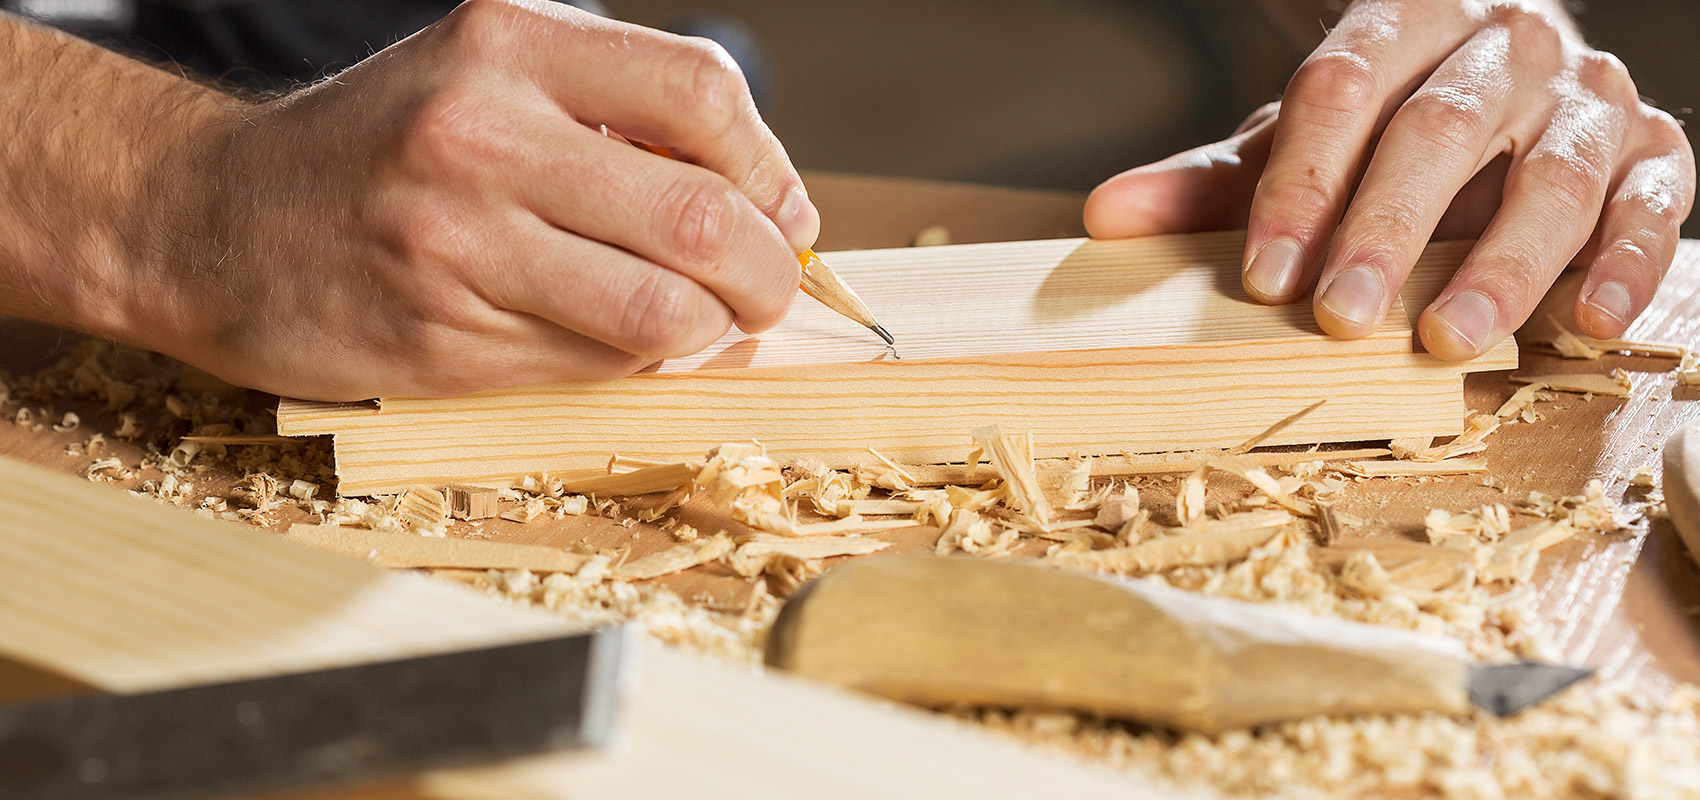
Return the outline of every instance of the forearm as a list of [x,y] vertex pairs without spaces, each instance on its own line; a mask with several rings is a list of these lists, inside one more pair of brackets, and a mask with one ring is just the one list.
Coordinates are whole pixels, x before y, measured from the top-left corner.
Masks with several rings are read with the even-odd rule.
[[[1336,25],[1352,0],[1259,0],[1293,40],[1307,48],[1313,48],[1321,44],[1326,33]],[[1546,14],[1568,32],[1580,39],[1580,30],[1567,6],[1566,0],[1519,0],[1522,4]]]
[[0,141],[0,311],[143,345],[167,292],[158,279],[164,262],[181,258],[211,191],[193,177],[203,172],[238,101],[204,86],[0,12],[0,129],[7,133]]

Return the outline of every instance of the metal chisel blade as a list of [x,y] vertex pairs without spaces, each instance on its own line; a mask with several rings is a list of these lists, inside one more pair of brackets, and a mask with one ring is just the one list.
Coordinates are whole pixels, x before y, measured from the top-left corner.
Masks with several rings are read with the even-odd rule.
[[1469,697],[1476,706],[1502,717],[1514,714],[1551,696],[1577,682],[1592,675],[1594,670],[1533,662],[1521,662],[1508,664],[1471,666],[1469,674]]
[[340,783],[423,769],[479,763],[555,749],[594,746],[606,741],[614,724],[623,663],[634,654],[621,627],[594,632],[482,649],[235,682],[129,695],[77,695],[0,707],[0,797],[17,800],[172,800]]

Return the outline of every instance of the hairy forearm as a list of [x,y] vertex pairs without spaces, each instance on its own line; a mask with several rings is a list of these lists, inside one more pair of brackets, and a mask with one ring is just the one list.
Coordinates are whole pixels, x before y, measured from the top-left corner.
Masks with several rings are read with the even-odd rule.
[[[1310,49],[1319,45],[1328,31],[1336,24],[1353,0],[1259,0],[1294,41]],[[1579,30],[1565,0],[1519,0],[1522,4],[1545,13],[1567,31],[1580,38]],[[1491,4],[1482,2],[1484,9]]]
[[7,132],[0,140],[0,313],[21,316],[143,345],[150,344],[146,331],[171,312],[166,290],[157,280],[164,262],[183,258],[210,190],[198,179],[218,143],[239,102],[215,90],[0,12],[0,130]]

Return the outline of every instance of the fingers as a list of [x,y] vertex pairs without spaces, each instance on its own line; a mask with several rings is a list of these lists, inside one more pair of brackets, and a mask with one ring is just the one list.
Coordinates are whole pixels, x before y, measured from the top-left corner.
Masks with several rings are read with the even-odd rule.
[[684,37],[578,12],[555,3],[543,3],[507,26],[535,32],[538,14],[555,22],[542,28],[547,40],[534,35],[523,50],[532,79],[568,114],[589,128],[605,125],[629,138],[669,149],[672,156],[722,174],[779,228],[795,251],[811,247],[819,231],[819,217],[783,147],[759,115],[742,72],[721,46],[707,39]]
[[1667,113],[1646,107],[1640,110],[1631,149],[1619,169],[1620,179],[1605,208],[1598,232],[1599,249],[1590,264],[1573,313],[1582,333],[1599,338],[1618,338],[1651,301],[1662,278],[1674,258],[1681,225],[1692,208],[1695,192],[1695,163],[1693,153],[1679,125]]
[[1247,293],[1264,302],[1285,302],[1300,296],[1309,285],[1322,252],[1326,249],[1377,128],[1402,97],[1468,38],[1473,26],[1465,16],[1389,0],[1362,0],[1350,6],[1336,29],[1296,72],[1283,98],[1280,125],[1265,174],[1256,191],[1249,217],[1244,282]]
[[[739,326],[750,333],[764,330],[781,320],[796,295],[801,270],[790,246],[769,221],[727,179],[696,165],[660,158],[583,129],[571,129],[552,137],[550,125],[535,125],[537,146],[526,158],[532,168],[528,179],[520,188],[522,202],[547,223],[629,251],[707,289],[729,310]],[[659,356],[660,349],[633,350]]]
[[1450,284],[1420,318],[1418,326],[1423,343],[1432,354],[1451,360],[1472,358],[1498,342],[1526,319],[1557,275],[1588,240],[1598,219],[1629,123],[1628,111],[1639,103],[1627,74],[1614,58],[1597,54],[1577,59],[1577,67],[1565,74],[1552,119],[1526,156],[1514,166],[1507,183],[1503,205]]
[[1254,126],[1226,140],[1197,148],[1116,175],[1095,188],[1086,201],[1084,214],[1086,230],[1095,238],[1112,238],[1225,229],[1244,219],[1252,190],[1267,158],[1274,127],[1274,114],[1267,114]]
[[[1487,26],[1446,60],[1390,119],[1335,236],[1319,279],[1314,306],[1319,325],[1332,335],[1355,339],[1376,330],[1438,224],[1461,191],[1484,166],[1520,138],[1532,136],[1530,119],[1545,119],[1548,112],[1543,94],[1547,77],[1563,65],[1557,34],[1545,38],[1543,47],[1512,48],[1513,40],[1528,42],[1542,37],[1516,34],[1513,25],[1527,25],[1527,17],[1516,17]],[[1289,299],[1275,291],[1302,287],[1260,286],[1266,297]],[[1249,272],[1248,283],[1257,283],[1263,276]],[[1512,119],[1513,108],[1523,113]]]
[[531,315],[625,353],[653,360],[695,353],[721,337],[730,326],[732,314],[716,295],[688,277],[614,247],[533,222],[516,226],[510,251],[520,263],[489,264],[477,282],[478,291],[492,306]]

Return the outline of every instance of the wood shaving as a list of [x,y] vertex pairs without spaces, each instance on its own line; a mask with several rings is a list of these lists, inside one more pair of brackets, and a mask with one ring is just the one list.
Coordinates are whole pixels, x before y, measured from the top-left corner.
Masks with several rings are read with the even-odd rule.
[[1691,352],[1684,354],[1674,374],[1679,386],[1700,386],[1700,352]]
[[705,540],[679,544],[662,551],[620,565],[613,570],[612,577],[623,582],[647,580],[675,573],[717,560],[731,552],[734,546],[731,537],[724,533],[718,533]]
[[985,557],[999,557],[1008,555],[1019,540],[1019,531],[1012,528],[1003,528],[982,517],[973,511],[962,509],[953,514],[949,524],[942,532],[935,546],[935,553],[941,557],[957,551]]
[[1589,373],[1562,375],[1512,376],[1511,380],[1518,383],[1533,384],[1541,384],[1552,390],[1601,396],[1628,397],[1634,387],[1632,381],[1626,372],[1620,369],[1615,369],[1608,375]]
[[1265,511],[1234,515],[1223,520],[1195,522],[1195,529],[1172,531],[1170,535],[1153,538],[1128,546],[1087,552],[1060,551],[1048,560],[1062,566],[1128,575],[1149,573],[1181,567],[1214,567],[1245,559],[1255,549],[1270,545],[1295,519],[1284,511]]
[[1483,459],[1472,459],[1454,458],[1449,460],[1430,462],[1400,461],[1354,461],[1341,466],[1349,474],[1365,478],[1419,477],[1487,472],[1489,464]]
[[996,425],[973,430],[970,434],[976,445],[986,453],[1007,489],[1011,506],[1042,527],[1050,522],[1052,511],[1051,505],[1040,485],[1036,474],[1028,436],[1004,434]]
[[1318,400],[1313,404],[1278,421],[1262,432],[1235,446],[1227,451],[1229,455],[1236,455],[1246,453],[1271,437],[1290,426],[1310,413],[1324,405],[1327,400]]
[[1593,360],[1597,360],[1603,355],[1605,351],[1590,345],[1577,336],[1556,319],[1548,314],[1547,320],[1557,331],[1556,337],[1551,340],[1551,344],[1563,358]]
[[871,554],[888,548],[891,543],[880,540],[849,536],[821,536],[805,538],[795,538],[757,533],[739,544],[727,561],[735,572],[746,577],[755,577],[764,573],[772,559],[782,556],[810,561],[816,561],[830,557]]

